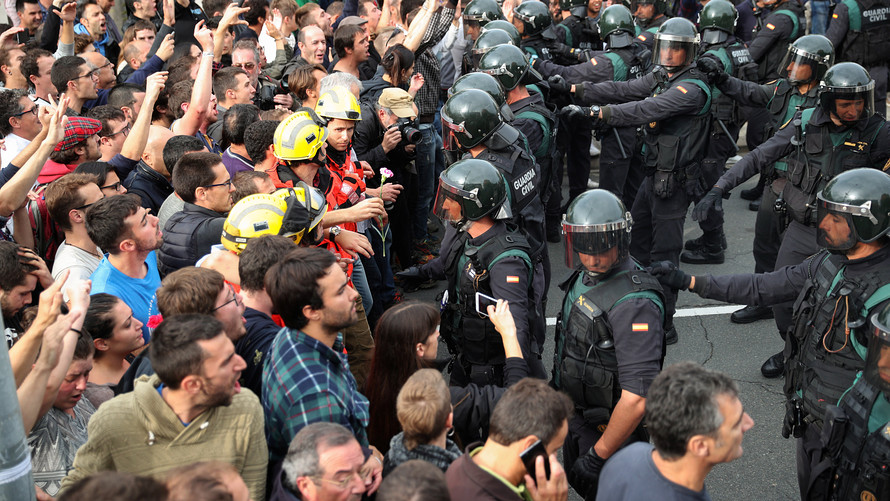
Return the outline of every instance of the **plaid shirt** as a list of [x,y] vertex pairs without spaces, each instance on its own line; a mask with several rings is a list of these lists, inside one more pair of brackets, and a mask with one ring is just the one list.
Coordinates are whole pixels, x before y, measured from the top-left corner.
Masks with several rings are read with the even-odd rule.
[[418,107],[419,115],[434,115],[438,108],[440,85],[440,68],[439,63],[432,49],[446,34],[455,14],[455,9],[445,6],[433,14],[423,39],[415,54],[415,68],[424,78],[424,86],[419,89],[414,100]]
[[301,331],[284,327],[276,336],[263,371],[263,390],[262,401],[265,414],[266,437],[269,445],[270,458],[272,462],[283,459],[294,436],[306,425],[316,422],[331,422],[340,424],[351,430],[362,446],[367,446],[368,442],[365,429],[369,421],[369,400],[358,392],[354,378],[350,371],[346,356],[343,352],[342,335],[338,335],[332,349]]

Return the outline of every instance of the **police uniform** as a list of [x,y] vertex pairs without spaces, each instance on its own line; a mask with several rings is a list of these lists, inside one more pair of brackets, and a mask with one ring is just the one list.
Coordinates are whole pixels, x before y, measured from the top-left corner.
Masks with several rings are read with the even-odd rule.
[[[859,121],[852,127],[836,127],[827,113],[820,106],[796,113],[793,119],[777,132],[775,136],[747,155],[718,180],[716,186],[726,192],[771,164],[783,158],[787,164],[787,180],[781,192],[779,206],[784,208],[785,217],[790,220],[782,240],[775,264],[776,269],[800,263],[806,258],[817,252],[815,211],[813,204],[817,193],[838,173],[860,167],[883,168],[890,157],[890,129],[884,119],[877,115]],[[779,332],[786,332],[792,321],[790,303],[773,307]]]
[[557,41],[567,46],[583,50],[601,50],[602,42],[599,38],[597,29],[592,19],[586,16],[579,16],[571,14],[556,25],[555,33],[557,37]]
[[836,49],[839,61],[853,61],[865,67],[875,82],[875,111],[886,117],[886,101],[890,55],[890,0],[841,0],[835,6],[826,35]]
[[637,40],[643,44],[647,49],[652,50],[654,42],[654,36],[661,25],[669,19],[669,17],[665,15],[657,15],[656,17],[646,22],[641,23],[639,19],[636,19],[636,33],[635,33]]
[[[603,122],[610,126],[643,125],[646,177],[639,190],[631,212],[634,220],[631,242],[631,254],[642,264],[667,260],[678,264],[683,242],[683,226],[689,202],[703,191],[701,163],[706,154],[711,122],[710,116],[711,94],[710,88],[699,71],[689,66],[670,76],[662,69],[635,80],[624,82],[604,82],[580,87],[579,98],[590,103],[624,103],[601,107]],[[675,292],[666,292],[666,329],[671,328],[676,299]]]
[[[639,162],[637,142],[637,128],[633,126],[625,126],[597,132],[602,143],[599,161],[599,187],[607,190],[619,196],[627,207],[631,207],[637,191],[643,179],[643,169]],[[640,78],[648,68],[648,56],[642,46],[634,44],[630,47],[610,49],[605,52],[595,54],[588,62],[567,66],[561,66],[549,61],[536,61],[533,66],[545,77],[561,74],[570,85],[585,82],[627,81]],[[569,162],[568,167],[569,197],[572,199],[587,189],[587,181],[590,175],[590,162],[579,164]],[[573,134],[577,127],[567,129],[566,142],[571,141],[584,145],[584,137],[578,138]]]
[[751,56],[758,65],[758,76],[761,83],[773,80],[779,77],[780,64],[787,51],[788,45],[806,32],[806,20],[804,16],[804,8],[794,0],[786,0],[773,8],[775,9],[761,22],[762,13],[758,18],[758,30],[748,47]]
[[[563,449],[566,471],[571,473],[574,462],[592,448],[600,438],[623,390],[645,398],[650,384],[662,368],[664,355],[663,330],[664,309],[662,291],[657,281],[631,259],[627,258],[606,275],[595,277],[584,271],[576,271],[560,287],[567,292],[557,321],[557,342],[554,367],[554,385],[572,397],[576,412],[569,422],[569,432]],[[648,435],[639,425],[628,441],[648,441]]]

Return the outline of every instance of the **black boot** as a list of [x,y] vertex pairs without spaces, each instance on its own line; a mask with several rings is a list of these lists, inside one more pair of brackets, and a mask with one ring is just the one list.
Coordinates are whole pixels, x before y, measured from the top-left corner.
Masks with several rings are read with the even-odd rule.
[[748,207],[750,211],[758,212],[759,211],[761,206],[762,198],[757,199],[750,202],[749,203]]
[[[697,238],[688,240],[684,244],[684,249],[691,251],[697,251],[703,248],[705,244],[705,234]],[[727,242],[725,234],[721,230],[721,246],[724,251],[727,247]]]
[[762,195],[764,189],[765,183],[764,176],[761,175],[756,186],[750,189],[745,189],[740,192],[740,197],[745,200],[752,201],[759,199]]
[[689,264],[721,264],[725,262],[724,248],[722,243],[725,239],[722,229],[713,231],[705,232],[702,237],[702,246],[697,250],[687,250],[682,252],[680,256],[680,261]]
[[762,365],[761,370],[763,376],[770,379],[777,378],[783,375],[785,365],[783,352],[780,352],[772,356]]
[[561,221],[557,218],[552,218],[548,216],[545,221],[546,238],[548,242],[553,243],[559,243],[561,240]]

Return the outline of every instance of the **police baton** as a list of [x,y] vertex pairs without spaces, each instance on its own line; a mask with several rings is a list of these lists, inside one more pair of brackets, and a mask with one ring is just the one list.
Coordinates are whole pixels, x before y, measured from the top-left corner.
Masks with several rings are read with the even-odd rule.
[[628,157],[625,150],[621,139],[620,136],[614,126],[611,130],[618,144],[621,153],[622,159],[627,159]]
[[[732,140],[732,136],[724,123],[721,119],[717,118],[716,120],[724,134],[726,134],[729,139]],[[739,148],[735,141],[732,141],[732,145],[734,149],[734,154],[738,154]]]

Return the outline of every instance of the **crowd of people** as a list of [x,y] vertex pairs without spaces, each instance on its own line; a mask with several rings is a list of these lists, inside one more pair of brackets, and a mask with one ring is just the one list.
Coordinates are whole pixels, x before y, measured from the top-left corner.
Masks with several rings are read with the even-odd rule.
[[[785,377],[784,437],[795,437],[801,500],[886,499],[890,492],[890,125],[885,121],[890,53],[890,5],[884,0],[763,0],[468,0],[246,0],[237,3],[215,0],[8,0],[0,42],[0,302],[6,345],[0,355],[2,409],[0,499],[117,500],[567,500],[570,489],[586,500],[710,499],[705,480],[712,467],[741,457],[743,436],[754,425],[730,376],[688,361],[665,367],[666,348],[680,339],[673,320],[679,291],[745,306],[730,316],[738,324],[774,318],[783,348],[760,367],[764,378]],[[678,266],[723,264],[727,248],[722,203],[732,189],[759,174],[757,186],[741,193],[755,212],[753,274],[726,276],[687,273]],[[554,331],[548,331],[545,310],[552,279],[564,290]],[[412,293],[446,284],[438,304],[408,299]],[[570,277],[553,276],[551,251],[562,247]],[[688,208],[703,235],[683,241]],[[749,151],[738,154],[741,130]]]

